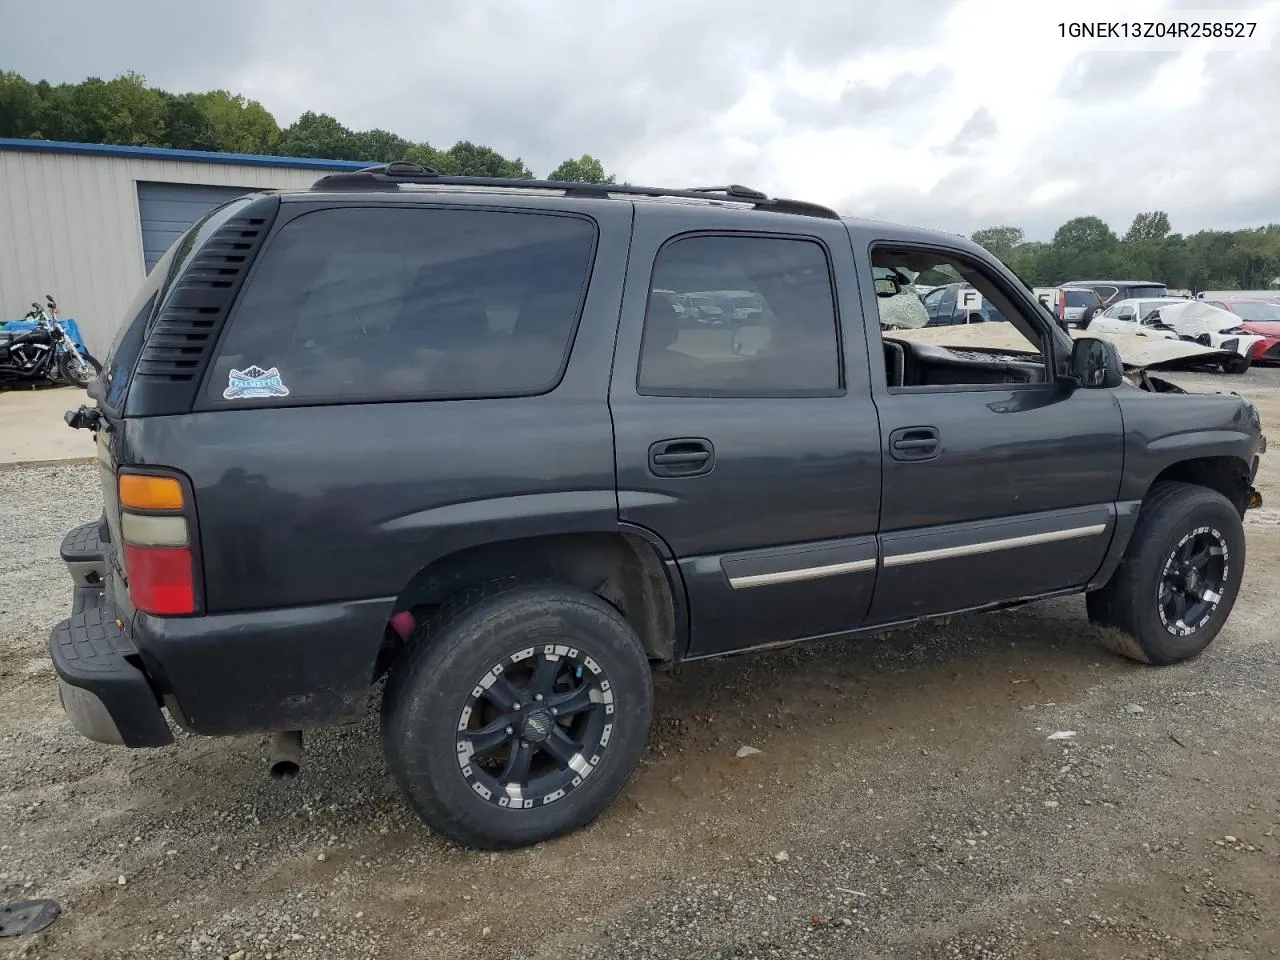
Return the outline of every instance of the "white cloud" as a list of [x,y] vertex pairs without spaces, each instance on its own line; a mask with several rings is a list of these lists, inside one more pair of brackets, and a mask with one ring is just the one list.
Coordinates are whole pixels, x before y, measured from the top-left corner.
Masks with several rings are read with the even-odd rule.
[[[830,203],[843,211],[965,231],[996,223],[1019,223],[1033,237],[1046,237],[1068,216],[1096,213],[1122,231],[1137,210],[1164,208],[1181,231],[1280,221],[1280,145],[1268,122],[1280,91],[1280,43],[1270,52],[1211,52],[1188,40],[1184,49],[1162,52],[1098,52],[1058,34],[1059,21],[1158,20],[1164,10],[1256,8],[1269,37],[1280,24],[1280,0],[900,0],[889,7],[867,0],[835,5],[816,0],[655,0],[503,2],[499,0],[387,0],[368,10],[338,0],[225,0],[216,11],[138,0],[127,26],[95,0],[46,0],[6,14],[0,61],[28,75],[66,81],[136,69],[170,90],[225,86],[257,97],[286,124],[305,108],[333,114],[350,127],[381,127],[446,146],[459,138],[488,144],[544,173],[565,157],[592,152],[623,179],[676,185],[742,182],[774,193]],[[57,36],[57,57],[39,39]]]

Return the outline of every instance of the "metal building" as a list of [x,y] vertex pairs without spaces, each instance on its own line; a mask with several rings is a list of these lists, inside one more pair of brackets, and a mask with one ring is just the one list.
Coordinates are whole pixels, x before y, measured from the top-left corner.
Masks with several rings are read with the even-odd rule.
[[48,292],[55,296],[62,316],[76,319],[92,353],[103,359],[125,310],[148,271],[173,241],[207,210],[238,195],[260,189],[306,188],[327,171],[357,168],[366,165],[356,162],[0,138],[0,321],[17,320]]

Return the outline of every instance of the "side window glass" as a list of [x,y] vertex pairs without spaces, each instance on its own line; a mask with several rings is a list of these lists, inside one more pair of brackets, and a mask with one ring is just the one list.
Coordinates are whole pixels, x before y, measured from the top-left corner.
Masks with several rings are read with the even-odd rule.
[[904,289],[941,284],[944,290],[934,316],[917,297],[915,307],[927,317],[924,323],[903,323],[901,318],[913,312],[904,304],[893,304],[876,289],[889,389],[900,390],[927,390],[963,386],[1000,386],[1048,382],[1049,377],[1043,342],[1047,334],[1039,314],[1011,296],[1004,282],[991,276],[983,265],[947,251],[877,245],[870,251],[874,276],[890,273],[905,279]]
[[476,210],[351,207],[310,212],[287,224],[270,244],[235,313],[211,373],[205,397],[220,406],[285,402],[344,402],[522,395],[546,391],[559,382],[578,320],[593,257],[596,230],[591,222],[575,217]]
[[842,387],[839,345],[831,274],[824,247],[813,241],[766,237],[696,236],[673,241],[662,248],[656,258],[646,313],[637,386],[641,394],[689,396],[780,396],[829,395]]

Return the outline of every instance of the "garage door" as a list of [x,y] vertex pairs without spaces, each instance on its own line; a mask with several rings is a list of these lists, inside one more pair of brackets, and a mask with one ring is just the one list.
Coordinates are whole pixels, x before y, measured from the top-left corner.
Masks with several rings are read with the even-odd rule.
[[172,244],[198,219],[211,209],[234,198],[253,191],[254,188],[168,183],[138,182],[137,189],[145,267],[148,273]]

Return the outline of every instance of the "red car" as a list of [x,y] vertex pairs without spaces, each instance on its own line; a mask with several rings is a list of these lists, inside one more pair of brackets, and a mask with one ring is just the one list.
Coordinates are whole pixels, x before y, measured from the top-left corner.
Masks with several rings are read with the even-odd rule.
[[1242,319],[1241,326],[1246,332],[1263,337],[1251,350],[1251,362],[1280,362],[1280,302],[1268,300],[1241,298],[1207,301],[1211,305],[1231,312]]

